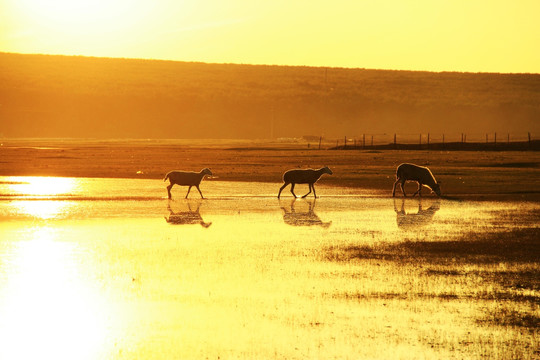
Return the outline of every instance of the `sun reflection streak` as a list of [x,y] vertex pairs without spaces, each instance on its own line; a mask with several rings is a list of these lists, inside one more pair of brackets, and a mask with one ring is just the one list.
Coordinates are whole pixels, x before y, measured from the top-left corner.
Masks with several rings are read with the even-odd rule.
[[10,203],[18,214],[19,213],[46,220],[58,217],[60,215],[68,212],[72,205],[72,203],[60,198],[59,196],[68,195],[79,190],[81,186],[80,179],[73,178],[51,177],[8,177],[2,191],[14,200]]
[[45,200],[25,200],[21,201],[14,201],[11,203],[13,207],[17,209],[17,212],[27,215],[45,220],[55,218],[64,213],[68,212],[68,209],[71,207],[72,203],[67,201]]
[[105,303],[92,288],[81,276],[73,254],[76,249],[72,243],[56,241],[56,233],[52,228],[41,227],[34,230],[30,240],[18,242],[11,253],[10,268],[2,270],[7,274],[6,287],[0,289],[0,359],[34,359],[43,358],[66,359],[95,359],[103,349],[106,338],[106,312]]
[[54,177],[11,177],[11,180],[15,182],[9,186],[14,193],[23,195],[34,196],[45,196],[49,195],[52,196],[69,193],[71,191],[76,187],[77,183],[76,179],[72,178]]

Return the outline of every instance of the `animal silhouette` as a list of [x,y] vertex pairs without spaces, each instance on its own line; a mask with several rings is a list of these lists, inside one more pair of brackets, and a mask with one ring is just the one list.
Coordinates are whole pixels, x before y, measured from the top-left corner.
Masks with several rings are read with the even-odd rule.
[[294,188],[296,184],[309,184],[309,192],[301,197],[303,198],[307,197],[313,189],[314,197],[317,198],[315,190],[314,184],[323,174],[327,174],[331,175],[334,173],[326,166],[317,170],[309,169],[295,169],[286,171],[283,176],[284,185],[280,189],[278,195],[278,200],[282,191],[287,185],[291,184],[291,192],[296,199],[297,195],[294,193]]
[[206,174],[207,175],[212,176],[212,173],[207,167],[199,172],[193,172],[174,170],[167,173],[163,181],[169,180],[171,184],[167,186],[168,198],[170,199],[172,198],[171,193],[171,189],[175,184],[183,186],[189,186],[187,193],[185,198],[187,198],[192,187],[192,185],[196,187],[200,194],[201,198],[204,198],[199,186],[200,183]]
[[393,186],[393,197],[395,196],[395,192],[397,184],[399,183],[402,191],[403,195],[406,196],[404,185],[406,181],[413,181],[417,182],[418,186],[417,191],[413,194],[413,198],[417,193],[420,197],[421,195],[422,186],[427,186],[439,196],[441,196],[440,186],[435,179],[431,171],[426,167],[420,166],[413,164],[407,163],[403,163],[398,166],[396,172],[396,180]]

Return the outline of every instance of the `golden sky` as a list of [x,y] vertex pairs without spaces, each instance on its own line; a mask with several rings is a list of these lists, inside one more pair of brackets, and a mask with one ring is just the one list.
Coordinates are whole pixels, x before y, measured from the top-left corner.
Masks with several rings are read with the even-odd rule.
[[105,0],[0,0],[0,52],[60,54],[111,57],[162,59],[224,63],[295,65],[411,70],[490,72],[523,72],[540,73],[540,27],[538,20],[540,0],[336,0],[332,1],[310,0]]

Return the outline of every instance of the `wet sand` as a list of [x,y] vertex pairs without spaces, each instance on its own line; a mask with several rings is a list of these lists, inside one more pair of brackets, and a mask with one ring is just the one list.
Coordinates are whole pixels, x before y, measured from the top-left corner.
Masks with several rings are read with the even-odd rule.
[[[205,167],[212,168],[215,180],[232,181],[250,181],[280,183],[283,172],[293,168],[317,168],[327,165],[333,170],[334,175],[321,178],[320,183],[332,185],[392,192],[396,166],[403,162],[411,162],[430,167],[438,180],[445,195],[478,199],[515,199],[540,200],[540,152],[506,151],[437,151],[321,150],[308,148],[306,143],[281,143],[266,141],[230,141],[224,140],[186,141],[146,140],[134,141],[47,140],[12,140],[4,139],[0,148],[0,175],[12,176],[17,175],[162,179],[167,172],[174,169],[197,171]],[[414,191],[416,185],[412,184],[407,187]]]

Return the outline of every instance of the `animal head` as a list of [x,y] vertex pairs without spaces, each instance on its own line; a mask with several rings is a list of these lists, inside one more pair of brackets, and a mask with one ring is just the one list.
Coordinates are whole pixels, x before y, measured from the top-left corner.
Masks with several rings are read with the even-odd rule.
[[435,183],[432,189],[438,196],[441,196],[440,183]]
[[202,174],[211,176],[213,175],[210,169],[206,168],[201,171]]
[[326,165],[323,169],[323,173],[325,173],[330,175],[334,174],[333,173],[329,167],[327,166]]

